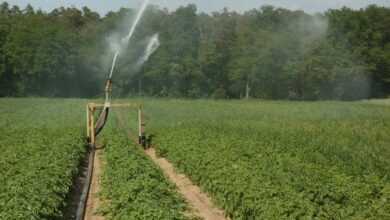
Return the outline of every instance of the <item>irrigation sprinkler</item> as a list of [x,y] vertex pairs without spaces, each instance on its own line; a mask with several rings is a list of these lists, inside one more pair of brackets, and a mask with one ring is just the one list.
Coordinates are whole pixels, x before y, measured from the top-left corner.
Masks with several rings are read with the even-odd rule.
[[[76,220],[83,220],[85,217],[86,204],[91,185],[92,174],[96,148],[96,140],[98,136],[104,128],[107,122],[110,111],[113,108],[130,108],[137,109],[138,117],[138,143],[145,148],[149,145],[152,137],[146,138],[145,131],[145,124],[143,114],[143,105],[133,103],[127,104],[111,104],[112,94],[113,73],[114,73],[117,61],[120,56],[123,49],[127,48],[128,45],[141,18],[150,0],[144,0],[141,8],[138,13],[134,22],[131,27],[128,35],[119,42],[117,42],[119,46],[115,51],[112,62],[112,65],[105,84],[105,100],[104,104],[91,103],[87,104],[86,110],[87,124],[87,137],[90,148],[87,176],[86,182],[84,185],[79,205],[78,204]],[[158,34],[151,39],[146,51],[146,55],[141,59],[142,61],[141,66],[159,46]]]
[[[111,108],[136,107],[138,110],[138,114],[139,144],[146,148],[145,124],[143,121],[142,105],[124,104],[111,104],[112,94],[112,80],[118,58],[119,58],[123,49],[127,48],[128,45],[133,36],[137,26],[145,11],[149,3],[149,0],[144,0],[143,4],[138,12],[134,21],[127,35],[118,42],[116,42],[119,47],[115,49],[115,53],[113,57],[112,64],[108,77],[106,81],[105,92],[105,100],[104,104],[100,104],[90,103],[87,106],[87,134],[89,142],[91,146],[95,146],[96,142],[96,138],[101,132],[105,126],[108,118],[109,113]],[[149,56],[158,48],[159,43],[158,38],[158,34],[155,34],[152,38],[146,50],[146,56],[141,60],[146,61]],[[100,109],[100,113],[95,123],[95,112]]]
[[[87,200],[91,185],[94,159],[95,158],[96,144],[97,135],[98,136],[105,126],[108,118],[108,114],[112,108],[125,108],[136,109],[138,114],[139,144],[146,148],[147,146],[147,139],[145,133],[145,124],[143,114],[143,106],[139,104],[134,103],[124,104],[111,104],[110,100],[111,92],[111,87],[112,83],[110,79],[106,82],[106,102],[103,104],[91,103],[87,104],[86,110],[87,124],[87,135],[90,148],[88,163],[89,164],[86,177],[86,183],[84,184],[79,204],[77,209],[76,220],[81,220],[85,219],[86,207]],[[97,115],[97,111],[101,111],[99,115]]]

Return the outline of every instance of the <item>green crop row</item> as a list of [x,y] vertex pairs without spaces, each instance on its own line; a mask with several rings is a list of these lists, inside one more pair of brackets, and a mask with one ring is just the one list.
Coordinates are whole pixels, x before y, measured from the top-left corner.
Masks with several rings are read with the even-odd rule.
[[178,169],[190,176],[192,180],[210,194],[232,219],[390,219],[390,135],[390,111],[388,107],[357,103],[326,102],[321,103],[257,102],[171,101],[160,102],[152,99],[145,104],[149,117],[154,119],[149,122],[156,137],[155,143],[158,147],[159,153],[173,162]]
[[0,219],[14,220],[26,219],[35,220],[60,218],[63,214],[62,210],[66,202],[66,197],[72,185],[72,180],[77,171],[77,167],[82,156],[86,150],[83,138],[81,119],[84,119],[83,101],[69,100],[23,99],[0,99],[0,113],[1,117],[0,124]]
[[103,155],[104,165],[104,172],[102,182],[102,190],[101,195],[104,201],[109,201],[101,208],[101,212],[109,219],[159,219],[174,220],[187,219],[184,214],[186,210],[186,205],[176,192],[173,184],[169,183],[161,171],[146,156],[139,146],[137,146],[128,138],[125,130],[119,126],[115,127],[115,121],[108,125],[101,140],[103,141],[105,146]]

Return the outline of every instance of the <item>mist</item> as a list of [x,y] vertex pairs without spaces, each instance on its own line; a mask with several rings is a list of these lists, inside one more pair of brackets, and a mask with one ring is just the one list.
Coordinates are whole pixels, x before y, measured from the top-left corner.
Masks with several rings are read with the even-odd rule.
[[[302,55],[299,65],[306,66],[306,69],[297,74],[296,80],[301,81],[299,86],[296,86],[289,95],[290,99],[300,99],[304,100],[311,99],[315,100],[320,99],[346,99],[348,100],[356,98],[363,99],[371,96],[371,79],[368,72],[367,65],[362,57],[352,52],[353,48],[345,42],[336,41],[328,36],[332,34],[329,28],[329,18],[323,15],[317,14],[317,15],[304,17],[296,23],[290,24],[301,29],[300,44],[298,53],[291,57],[292,62],[296,62],[298,54]],[[309,87],[299,88],[306,81],[310,81],[319,77],[318,72],[314,69],[322,66],[326,66],[326,74],[322,77],[320,82],[312,82],[317,85]],[[291,66],[286,65],[284,70],[290,71]],[[332,57],[336,59],[318,59],[322,57]]]
[[[103,64],[107,65],[112,57],[111,65],[108,78],[112,79],[113,76],[119,62],[118,59],[129,60],[124,63],[131,63],[133,66],[129,72],[118,73],[122,75],[128,74],[129,78],[138,72],[142,66],[149,58],[158,48],[160,44],[158,37],[158,34],[155,34],[151,37],[146,37],[143,39],[133,39],[134,34],[136,33],[140,22],[141,21],[148,6],[150,0],[144,0],[140,8],[135,13],[132,11],[127,12],[122,21],[120,21],[119,29],[109,35],[109,37],[105,40],[107,41],[108,51],[104,57]],[[125,82],[120,82],[122,86],[128,83],[127,79]],[[144,53],[140,52],[141,47],[145,48]],[[124,33],[128,33],[125,36]],[[136,63],[135,60],[139,60]]]

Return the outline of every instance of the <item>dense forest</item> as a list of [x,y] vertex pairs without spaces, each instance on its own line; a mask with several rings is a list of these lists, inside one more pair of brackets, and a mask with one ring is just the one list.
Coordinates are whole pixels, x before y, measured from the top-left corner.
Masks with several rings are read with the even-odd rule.
[[[295,11],[267,6],[241,13],[234,12],[227,9],[208,14],[198,12],[194,4],[171,11],[154,6],[149,6],[126,51],[120,58],[114,77],[114,93],[116,97],[139,96],[195,98],[246,98],[308,100],[352,100],[377,97],[387,97],[390,93],[390,9],[373,5],[361,10],[355,10],[344,8],[313,15],[300,11]],[[116,12],[110,12],[103,17],[87,8],[59,8],[48,12],[37,10],[30,6],[22,9],[4,2],[0,6],[0,97],[16,96],[73,97],[98,97],[103,93],[105,77],[109,71],[113,52],[109,48],[110,39],[127,31],[137,10],[123,8]],[[139,66],[139,60],[145,49],[148,39],[155,33],[159,34],[161,45],[145,64]]]

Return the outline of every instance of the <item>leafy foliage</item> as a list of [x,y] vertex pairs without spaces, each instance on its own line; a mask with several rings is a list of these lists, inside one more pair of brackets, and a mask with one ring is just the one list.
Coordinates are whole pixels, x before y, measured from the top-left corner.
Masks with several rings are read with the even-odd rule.
[[105,165],[102,183],[102,198],[109,201],[101,211],[110,219],[166,219],[172,220],[187,219],[183,214],[186,209],[185,203],[177,194],[173,185],[168,182],[162,173],[144,154],[141,149],[129,140],[124,131],[112,124],[105,131],[104,137],[105,147],[104,157]]
[[66,100],[24,99],[19,100],[11,99],[0,99],[0,112],[2,116],[0,123],[0,211],[0,219],[7,219],[11,220],[28,219],[37,220],[58,218],[62,216],[61,210],[65,205],[65,198],[72,186],[72,180],[77,171],[78,164],[86,150],[82,133],[82,126],[80,122],[84,115],[82,109],[84,101]]
[[147,114],[154,119],[148,123],[156,136],[155,141],[160,154],[166,157],[211,195],[232,219],[388,219],[390,211],[389,147],[388,149],[390,127],[388,123],[390,116],[387,106],[358,103],[325,102],[321,103],[257,102],[169,101],[153,101],[146,102]]

